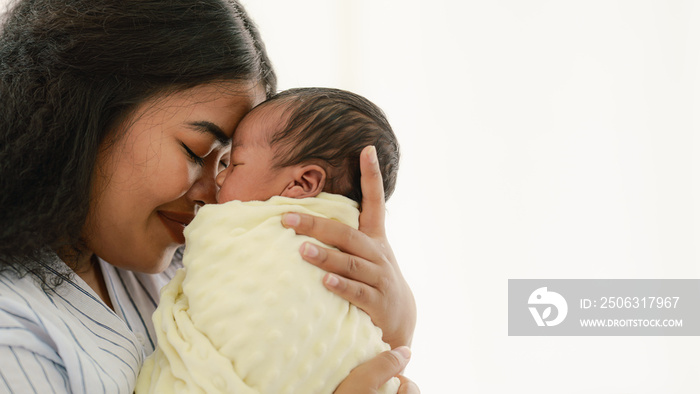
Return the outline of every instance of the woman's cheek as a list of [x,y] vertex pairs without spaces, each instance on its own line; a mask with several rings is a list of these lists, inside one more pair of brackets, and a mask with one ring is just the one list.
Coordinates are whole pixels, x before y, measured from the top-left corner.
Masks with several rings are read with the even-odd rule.
[[157,171],[152,176],[158,179],[159,189],[163,192],[167,191],[181,195],[187,192],[197,180],[201,173],[201,167],[192,162],[181,150],[174,149],[162,156]]

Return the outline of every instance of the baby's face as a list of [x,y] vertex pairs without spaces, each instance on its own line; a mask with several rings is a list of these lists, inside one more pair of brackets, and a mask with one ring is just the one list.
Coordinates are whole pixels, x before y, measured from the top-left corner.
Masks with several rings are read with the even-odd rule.
[[244,117],[234,133],[229,167],[217,175],[217,183],[220,188],[217,195],[217,202],[222,203],[234,200],[247,201],[257,200],[264,201],[270,198],[281,194],[290,181],[289,173],[284,169],[273,169],[274,152],[267,142],[267,137],[274,129],[280,120],[279,115],[275,114],[273,109],[258,108]]

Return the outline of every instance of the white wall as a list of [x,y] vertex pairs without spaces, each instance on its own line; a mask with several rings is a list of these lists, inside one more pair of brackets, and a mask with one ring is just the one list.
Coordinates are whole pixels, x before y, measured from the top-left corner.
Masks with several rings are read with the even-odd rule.
[[498,0],[484,1],[294,0],[242,0],[260,28],[280,78],[280,87],[331,86],[352,90],[366,96],[384,108],[402,144],[403,160],[397,191],[388,206],[388,228],[392,244],[418,301],[419,319],[408,375],[427,393],[590,393],[687,393],[700,391],[700,340],[696,337],[507,337],[507,278],[699,278],[700,246],[700,62],[700,3],[687,0],[630,1]]
[[697,337],[507,337],[507,278],[698,278],[700,242],[700,46],[700,3],[691,1],[582,1],[510,0],[477,1],[301,0],[243,1],[259,25],[280,78],[281,88],[315,85],[340,87],[362,93],[385,109],[402,144],[403,158],[397,191],[387,207],[391,242],[418,300],[419,322],[413,346],[414,358],[406,372],[426,393],[467,392],[488,393],[522,392],[533,393],[686,393],[700,390],[700,342]]

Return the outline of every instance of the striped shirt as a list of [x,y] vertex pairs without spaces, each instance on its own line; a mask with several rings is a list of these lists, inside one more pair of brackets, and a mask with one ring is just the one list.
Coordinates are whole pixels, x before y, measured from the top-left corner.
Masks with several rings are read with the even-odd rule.
[[151,316],[159,301],[159,290],[182,264],[177,258],[165,272],[153,275],[137,273],[117,268],[100,259],[101,268],[114,310],[110,309],[82,279],[75,275],[55,289],[45,289],[30,275],[19,278],[11,272],[0,272],[0,393],[133,393],[136,377],[145,357],[154,351],[156,341]]

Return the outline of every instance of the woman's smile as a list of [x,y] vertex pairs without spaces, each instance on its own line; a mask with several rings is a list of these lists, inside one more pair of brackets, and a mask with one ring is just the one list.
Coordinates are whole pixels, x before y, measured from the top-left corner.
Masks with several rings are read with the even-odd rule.
[[185,238],[183,232],[185,227],[195,218],[193,213],[166,211],[157,211],[159,217],[172,237],[178,244],[185,244]]

